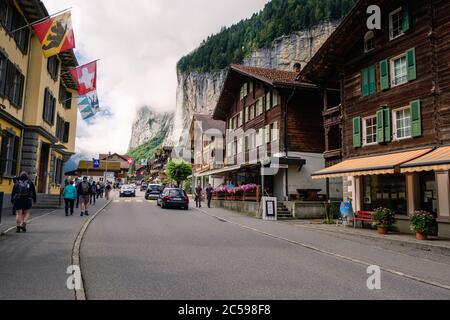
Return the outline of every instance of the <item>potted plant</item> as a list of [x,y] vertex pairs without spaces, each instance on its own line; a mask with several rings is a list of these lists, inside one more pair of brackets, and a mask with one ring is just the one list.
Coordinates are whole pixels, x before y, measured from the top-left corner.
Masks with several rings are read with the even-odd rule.
[[423,211],[417,211],[410,217],[410,221],[411,231],[416,232],[416,239],[422,241],[426,241],[434,225],[434,221],[435,221],[434,217],[431,213]]
[[375,211],[373,215],[373,219],[375,222],[376,227],[379,234],[383,235],[387,234],[388,231],[390,227],[396,223],[395,215],[390,209],[384,208],[380,208],[376,210]]

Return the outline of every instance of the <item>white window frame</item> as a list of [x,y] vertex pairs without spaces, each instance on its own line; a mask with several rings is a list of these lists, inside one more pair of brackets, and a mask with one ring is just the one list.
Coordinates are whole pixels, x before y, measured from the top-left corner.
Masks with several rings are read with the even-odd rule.
[[397,84],[395,82],[396,77],[395,76],[395,61],[400,59],[403,58],[407,59],[406,54],[406,52],[392,58],[389,60],[390,64],[391,82],[391,87],[397,87],[402,85],[408,83],[408,69],[407,71],[408,66],[408,62],[406,60],[406,79],[404,82]]
[[392,109],[392,114],[393,140],[396,141],[400,141],[410,139],[412,138],[412,128],[411,111],[410,114],[410,135],[405,137],[399,138],[398,139],[397,129],[398,131],[397,122],[397,112],[398,112],[411,109],[410,106],[407,106],[400,108],[393,110]]
[[[404,8],[400,7],[395,10],[389,13],[389,34],[390,40],[394,40],[404,35],[403,29],[398,35],[394,36],[393,33],[393,16],[398,13],[400,13],[401,14],[403,9]],[[400,27],[401,28],[402,28],[401,24]]]
[[369,31],[365,34],[364,41],[364,52],[367,53],[375,49],[375,45],[373,45],[373,48],[369,49],[367,48],[367,44],[369,40],[372,40],[374,43],[375,38],[374,33],[373,31]]
[[362,119],[363,131],[363,146],[370,146],[375,145],[378,143],[377,140],[377,124],[375,124],[375,141],[371,143],[367,143],[367,120],[374,119],[377,121],[377,116],[375,115],[371,116],[369,116]]

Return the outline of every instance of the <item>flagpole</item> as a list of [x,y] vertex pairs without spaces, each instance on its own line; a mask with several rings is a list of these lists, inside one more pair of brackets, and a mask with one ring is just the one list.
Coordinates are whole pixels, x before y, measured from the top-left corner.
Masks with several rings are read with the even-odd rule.
[[76,67],[71,69],[71,70],[61,73],[60,76],[61,76],[71,73],[71,71],[79,69],[86,65],[96,62],[100,61],[102,59],[99,59],[92,61],[81,66]]
[[12,31],[10,31],[10,33],[14,33],[23,29],[34,25],[44,21],[48,19],[63,13],[72,9],[72,7],[70,7],[66,9],[53,14],[40,19],[32,23],[30,23],[26,25],[16,29]]

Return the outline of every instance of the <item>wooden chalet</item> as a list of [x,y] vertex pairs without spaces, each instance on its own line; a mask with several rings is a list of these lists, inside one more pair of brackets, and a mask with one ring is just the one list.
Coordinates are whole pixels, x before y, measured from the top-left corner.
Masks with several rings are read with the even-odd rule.
[[323,168],[325,164],[323,155],[324,146],[321,93],[315,85],[298,80],[299,68],[293,72],[237,65],[231,65],[220,97],[212,118],[226,122],[225,168],[215,173],[222,175],[226,185],[236,185],[255,184],[262,187],[264,194],[273,195],[281,201],[298,199],[317,200],[319,193],[325,194],[325,182],[311,180],[311,173]]
[[[301,72],[302,80],[315,82],[321,89],[324,97],[323,112],[325,127],[325,156],[328,167],[313,174],[315,178],[332,179],[344,177],[345,197],[353,202],[354,210],[372,211],[380,207],[390,208],[401,217],[419,210],[424,210],[435,214],[442,225],[443,232],[450,233],[450,80],[450,2],[441,0],[418,1],[382,0],[360,0],[308,64]],[[366,12],[369,5],[378,5],[381,9],[382,30],[369,30],[366,23],[369,16]]]

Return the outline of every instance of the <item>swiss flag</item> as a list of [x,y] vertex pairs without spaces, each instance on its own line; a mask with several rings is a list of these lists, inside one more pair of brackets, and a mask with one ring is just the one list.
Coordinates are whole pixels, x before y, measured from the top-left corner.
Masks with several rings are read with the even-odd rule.
[[133,158],[129,158],[128,160],[128,164],[132,165],[134,163],[134,159]]
[[93,91],[96,90],[97,66],[97,62],[95,61],[76,68],[70,71],[73,78],[76,82],[78,86],[78,94],[81,96]]

